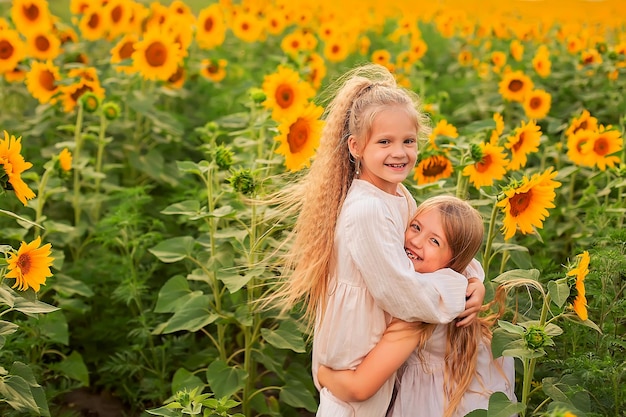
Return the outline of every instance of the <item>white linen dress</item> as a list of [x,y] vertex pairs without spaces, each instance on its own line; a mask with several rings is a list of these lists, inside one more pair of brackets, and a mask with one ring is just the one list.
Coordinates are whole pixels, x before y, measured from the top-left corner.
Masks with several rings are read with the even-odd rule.
[[[438,325],[422,351],[423,364],[415,351],[396,374],[399,380],[397,387],[397,393],[392,407],[388,413],[388,417],[425,417],[442,416],[444,412],[444,398],[443,391],[447,325]],[[510,357],[501,357],[494,360],[492,356],[491,345],[487,340],[479,344],[476,368],[478,377],[474,378],[453,416],[462,417],[475,409],[488,409],[489,397],[493,392],[500,391],[505,393],[511,401],[516,401],[514,390],[515,373],[514,366],[514,359]]]
[[[416,209],[416,203],[404,186],[398,186],[398,195],[392,195],[363,180],[355,179],[350,188],[337,222],[335,237],[334,259],[324,314],[318,314],[314,330],[312,372],[315,384],[320,389],[316,374],[321,364],[337,370],[354,369],[381,338],[393,316],[406,321],[423,321],[433,323],[448,323],[464,311],[467,277],[450,269],[439,270],[436,274],[417,274],[404,250],[404,232]],[[347,403],[336,398],[325,388],[320,391],[320,404],[317,417],[383,417],[388,409],[395,379],[391,377],[376,394],[366,401]],[[482,267],[475,261],[465,274],[484,279]]]

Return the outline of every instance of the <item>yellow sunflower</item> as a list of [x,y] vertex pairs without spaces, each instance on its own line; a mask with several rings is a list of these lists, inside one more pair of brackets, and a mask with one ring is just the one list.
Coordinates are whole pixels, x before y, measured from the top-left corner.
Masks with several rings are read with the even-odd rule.
[[19,64],[11,71],[5,72],[3,75],[5,80],[10,83],[23,83],[26,77],[26,72],[23,66],[24,65]]
[[104,6],[100,5],[96,2],[92,2],[84,11],[78,26],[84,39],[90,41],[95,41],[100,39],[104,39],[107,33],[109,24],[108,20],[108,16],[105,12]]
[[596,117],[591,116],[589,111],[585,109],[582,113],[580,117],[573,119],[565,133],[566,137],[569,137],[575,133],[580,130],[587,130],[596,131],[598,128],[598,121]]
[[589,156],[590,162],[597,166],[600,170],[605,171],[607,167],[613,167],[620,162],[620,157],[615,154],[623,149],[623,139],[619,130],[613,130],[611,126],[601,126],[597,133],[591,137],[591,139],[581,145],[581,153]]
[[35,240],[27,244],[22,240],[20,247],[16,253],[10,253],[7,261],[9,272],[4,276],[7,278],[15,278],[16,282],[12,287],[24,292],[31,287],[35,292],[39,291],[41,285],[45,285],[46,278],[52,276],[50,268],[54,260],[51,256],[51,243],[40,246],[42,238],[38,237]]
[[470,51],[466,50],[461,50],[458,55],[457,58],[458,63],[462,66],[468,66],[472,63],[473,57],[472,53]]
[[533,89],[534,85],[531,79],[521,71],[513,71],[505,73],[499,84],[499,92],[505,100],[520,102],[522,102],[526,94]]
[[315,89],[319,89],[323,80],[327,73],[327,68],[324,60],[320,54],[314,52],[309,55],[305,60],[305,64],[307,71],[304,77],[305,81],[310,83]]
[[280,35],[283,32],[287,25],[287,21],[284,13],[280,10],[274,7],[269,7],[265,15],[265,26],[269,34],[276,36]]
[[127,0],[109,0],[104,7],[103,13],[106,17],[106,21],[108,21],[108,39],[112,40],[121,35],[126,34],[131,32],[131,20],[133,11]]
[[547,116],[550,109],[552,96],[546,91],[539,89],[535,89],[526,94],[523,104],[523,107],[527,118],[532,119],[541,119]]
[[280,135],[274,139],[280,143],[275,153],[285,156],[285,165],[288,170],[293,171],[297,171],[310,166],[310,162],[313,157],[318,146],[324,122],[320,118],[323,112],[323,108],[312,103],[305,107],[291,119],[285,119],[278,127]]
[[59,163],[62,170],[67,172],[71,170],[72,166],[72,153],[67,149],[69,148],[65,148],[60,152],[59,157]]
[[264,29],[263,22],[257,15],[242,11],[233,18],[231,29],[234,35],[239,39],[249,43],[255,42],[261,40]]
[[598,64],[601,64],[603,61],[602,56],[597,50],[592,48],[582,52],[581,54],[580,61],[583,66]]
[[504,239],[507,240],[514,236],[517,230],[524,234],[528,234],[533,232],[535,228],[543,228],[543,221],[549,216],[548,209],[556,207],[553,202],[556,195],[554,190],[562,184],[553,179],[558,174],[550,168],[541,174],[534,174],[530,179],[525,175],[519,183],[514,184],[503,191],[503,196],[497,204],[497,207],[501,207],[505,217],[503,223]]
[[61,40],[50,31],[44,32],[34,32],[29,35],[27,39],[27,50],[29,56],[41,60],[53,60],[61,53]]
[[224,14],[219,3],[215,3],[201,10],[197,18],[197,24],[195,38],[200,48],[209,49],[222,45],[225,39],[226,29]]
[[89,80],[85,78],[82,78],[75,83],[68,85],[61,86],[61,95],[64,111],[67,113],[71,112],[76,106],[77,103],[81,96],[87,92],[91,92],[102,101],[105,96],[105,90],[100,85],[99,81],[95,80]]
[[501,51],[493,51],[490,56],[491,62],[494,67],[494,69],[499,69],[503,67],[506,63],[507,59],[507,57],[505,53]]
[[571,161],[577,165],[590,167],[594,165],[594,162],[588,150],[583,151],[583,146],[587,143],[593,141],[598,134],[597,131],[583,129],[579,129],[575,133],[571,134],[567,137],[567,155]]
[[545,78],[549,76],[551,72],[551,62],[549,58],[549,53],[547,48],[545,45],[541,45],[538,49],[535,55],[532,60],[532,64],[535,71],[540,77]]
[[445,119],[441,119],[432,130],[429,136],[430,143],[434,146],[437,138],[441,136],[451,138],[457,138],[459,135],[456,127],[449,123]]
[[506,167],[508,163],[504,148],[491,143],[481,143],[480,147],[482,154],[481,160],[465,167],[462,172],[464,176],[468,176],[471,183],[478,189],[484,186],[491,186],[494,182],[503,178],[507,171]]
[[70,0],[69,9],[70,7],[70,12],[75,15],[82,15],[86,10],[89,6],[92,0]]
[[0,74],[14,70],[22,59],[26,57],[26,48],[17,31],[10,29],[0,30]]
[[200,74],[206,78],[214,82],[219,82],[223,80],[226,76],[226,71],[227,61],[224,59],[212,59],[206,58],[201,61],[201,65]]
[[141,74],[144,79],[165,81],[176,72],[182,58],[180,52],[179,46],[175,40],[158,30],[152,30],[145,33],[142,40],[134,44],[135,50],[132,54],[133,67]]
[[415,169],[414,178],[420,186],[421,185],[431,183],[441,179],[449,178],[453,172],[452,162],[443,154],[435,154],[424,159],[419,162]]
[[49,60],[45,62],[33,61],[30,70],[27,72],[25,82],[28,90],[34,98],[35,98],[42,104],[56,102],[55,94],[59,91],[59,85],[56,83],[62,79],[59,73],[59,68],[54,65],[52,61]]
[[510,44],[509,50],[510,54],[513,58],[515,61],[519,62],[522,60],[524,52],[524,47],[522,43],[517,39],[514,39]]
[[262,104],[267,108],[272,110],[272,118],[280,122],[284,119],[292,119],[292,116],[300,112],[301,108],[307,104],[309,99],[314,96],[315,90],[306,82],[301,80],[299,74],[295,71],[285,66],[279,66],[277,72],[266,76],[262,85],[262,89],[268,98]]
[[346,37],[338,34],[327,40],[324,44],[323,54],[326,59],[331,62],[336,63],[344,61],[350,53],[349,44]]
[[305,50],[305,43],[306,43],[303,31],[295,31],[286,35],[285,35],[281,41],[281,50],[286,54],[290,56],[297,56],[299,52]]
[[505,147],[511,151],[511,160],[507,169],[515,170],[525,166],[527,161],[527,155],[538,150],[540,142],[541,134],[540,126],[536,125],[535,121],[532,120],[527,123],[523,121],[520,127],[516,128],[513,135],[509,137]]
[[44,0],[13,0],[11,10],[11,18],[17,30],[21,33],[27,35],[35,31],[48,30],[52,28],[52,20],[50,12],[48,8],[48,1]]
[[567,274],[568,277],[575,277],[575,281],[570,286],[571,295],[570,296],[572,308],[578,316],[583,321],[588,319],[587,302],[585,294],[585,290],[584,281],[589,272],[590,257],[588,251],[585,251],[581,254],[577,255],[577,262],[576,267],[571,269]]
[[391,54],[388,50],[384,49],[380,49],[373,51],[371,55],[371,62],[379,64],[384,66],[385,65],[389,63],[391,59]]
[[[139,41],[139,37],[135,34],[125,34],[110,51],[112,64],[119,64],[125,62],[131,63],[132,55],[135,50],[135,44]],[[132,73],[135,71],[131,65],[116,65],[115,68],[117,72]]]
[[[5,189],[13,189],[17,198],[26,206],[28,200],[34,198],[35,194],[21,178],[21,174],[26,170],[32,167],[32,163],[26,162],[24,158],[21,154],[21,137],[16,139],[13,135],[9,135],[7,131],[4,131],[4,139],[0,139],[0,160],[4,173],[8,179],[8,184],[2,184]],[[0,175],[1,180],[4,175]]]
[[186,74],[187,72],[183,65],[179,65],[175,73],[169,78],[168,78],[166,86],[170,88],[177,89],[181,89],[183,86],[186,79]]
[[419,61],[426,53],[428,50],[428,46],[422,38],[413,36],[411,42],[409,49],[409,53],[410,59],[413,62]]

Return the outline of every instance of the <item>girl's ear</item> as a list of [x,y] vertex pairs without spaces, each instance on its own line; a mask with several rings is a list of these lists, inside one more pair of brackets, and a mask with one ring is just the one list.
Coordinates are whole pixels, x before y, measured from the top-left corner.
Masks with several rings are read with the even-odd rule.
[[359,159],[361,155],[361,151],[359,148],[358,143],[354,135],[350,135],[347,142],[348,142],[348,147],[351,154],[353,158],[358,159]]

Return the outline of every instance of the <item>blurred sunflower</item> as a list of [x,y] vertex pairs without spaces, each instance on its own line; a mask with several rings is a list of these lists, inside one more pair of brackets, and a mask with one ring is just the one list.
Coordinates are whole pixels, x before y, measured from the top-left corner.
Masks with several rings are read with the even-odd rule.
[[427,157],[419,161],[415,169],[414,178],[420,186],[421,185],[431,183],[441,179],[449,178],[453,172],[453,167],[451,162],[444,154],[438,153]]
[[70,7],[70,12],[75,15],[82,15],[86,10],[89,6],[92,0],[70,0],[69,9]]
[[27,38],[27,52],[30,57],[41,60],[53,60],[61,53],[61,40],[49,30],[45,32],[32,32]]
[[507,168],[511,170],[516,170],[526,165],[527,159],[527,155],[538,150],[540,142],[541,134],[540,126],[536,125],[535,121],[533,120],[527,122],[522,121],[521,126],[515,129],[514,134],[508,138],[508,142],[504,146],[511,151],[511,160]]
[[278,127],[280,135],[274,139],[280,143],[275,153],[285,156],[285,165],[288,170],[293,171],[297,171],[309,166],[311,159],[314,155],[320,139],[321,133],[324,123],[320,118],[323,112],[323,108],[312,103],[310,103],[290,119],[285,119]]
[[462,174],[469,177],[469,181],[478,189],[484,186],[491,186],[494,182],[503,178],[507,171],[506,167],[508,163],[504,148],[492,143],[482,143],[479,145],[482,154],[482,158],[473,164],[467,166],[463,169]]
[[10,83],[23,83],[26,77],[26,72],[22,63],[20,63],[11,71],[6,72],[0,75],[3,75],[5,80]]
[[245,42],[252,43],[261,40],[264,29],[263,22],[257,15],[246,12],[239,12],[233,19],[231,27],[233,34],[239,39]]
[[80,97],[87,92],[93,93],[98,99],[103,100],[105,97],[105,90],[102,88],[98,79],[89,79],[89,77],[81,77],[77,82],[60,87],[61,91],[61,95],[64,111],[67,113],[71,112],[76,106]]
[[109,26],[108,17],[103,6],[93,1],[84,11],[78,25],[80,31],[83,39],[90,41],[94,41],[105,38]]
[[525,174],[522,180],[511,185],[503,190],[503,196],[497,204],[502,210],[505,216],[503,223],[504,239],[507,240],[514,236],[517,230],[524,234],[528,234],[533,232],[535,227],[539,228],[543,228],[543,221],[549,214],[547,209],[556,207],[553,202],[556,195],[554,190],[562,184],[552,179],[558,174],[550,168],[541,174],[535,174],[529,179]]
[[55,94],[59,91],[59,85],[56,83],[61,80],[58,67],[56,67],[52,61],[49,60],[45,62],[33,61],[30,69],[26,74],[25,83],[28,90],[34,98],[35,98],[42,104],[56,102]]
[[14,70],[20,61],[26,57],[26,48],[17,31],[10,29],[0,30],[0,74]]
[[15,278],[16,282],[12,287],[24,292],[31,287],[35,292],[39,291],[41,285],[45,284],[46,278],[52,276],[50,268],[54,260],[51,256],[51,243],[40,246],[42,238],[38,237],[35,240],[27,244],[22,240],[20,247],[16,253],[10,253],[7,261],[9,272],[4,276],[7,278]]
[[541,119],[547,116],[550,110],[552,96],[546,91],[540,89],[536,89],[527,93],[524,99],[523,106],[526,117],[530,119]]
[[224,42],[226,33],[226,26],[223,12],[219,3],[214,3],[200,11],[197,18],[197,24],[195,38],[200,48],[205,49],[210,49],[220,45]]
[[286,54],[292,57],[294,57],[298,55],[300,51],[304,51],[306,46],[305,44],[304,33],[301,31],[295,31],[286,35],[285,35],[281,41],[281,50]]
[[549,58],[549,51],[545,45],[541,45],[538,49],[535,55],[532,60],[532,64],[535,71],[540,77],[545,78],[549,76],[551,72],[551,62]]
[[580,129],[567,137],[567,155],[571,161],[577,165],[590,167],[594,165],[591,155],[587,152],[583,152],[583,146],[588,142],[592,141],[594,137],[598,135],[598,132],[593,130]]
[[219,82],[223,80],[226,75],[226,71],[227,61],[224,59],[212,59],[206,58],[201,61],[201,65],[200,74],[204,77],[214,82]]
[[283,32],[287,25],[286,17],[283,12],[279,9],[275,7],[269,7],[265,14],[265,26],[268,33],[272,35],[277,36]]
[[615,154],[623,149],[623,139],[619,130],[613,130],[611,126],[601,126],[596,135],[592,135],[590,139],[581,145],[581,153],[588,156],[590,162],[597,166],[600,170],[605,171],[607,167],[614,167],[616,163],[620,164],[620,157]]
[[11,15],[13,23],[18,31],[26,36],[34,31],[44,31],[52,28],[52,20],[50,12],[48,8],[48,1],[44,0],[12,0]]
[[175,41],[164,32],[157,30],[152,30],[145,33],[142,39],[134,45],[135,50],[132,54],[133,67],[141,74],[144,79],[165,81],[175,73],[181,60],[179,45]]
[[458,55],[457,58],[458,63],[462,66],[468,66],[472,63],[473,56],[471,52],[467,50],[461,50]]
[[380,49],[373,51],[371,54],[371,62],[381,65],[385,66],[390,63],[391,59],[391,54],[388,50],[384,49]]
[[493,51],[490,56],[491,62],[494,68],[494,72],[498,73],[501,68],[506,64],[507,58],[506,54],[504,52],[500,51]]
[[580,61],[583,67],[584,66],[598,64],[602,64],[603,60],[601,55],[596,49],[592,48],[582,52],[580,57]]
[[181,89],[183,86],[186,79],[186,70],[183,65],[179,65],[176,71],[173,75],[168,78],[166,86],[170,88],[177,89]]
[[[16,196],[25,207],[28,200],[34,198],[35,194],[21,178],[21,174],[28,169],[32,167],[32,163],[26,162],[24,158],[21,154],[21,137],[16,139],[13,135],[9,135],[7,131],[4,131],[4,139],[0,139],[0,166],[1,164],[5,175],[0,175],[0,180],[4,189],[13,189]],[[8,177],[8,184],[5,182]]]
[[331,62],[336,63],[344,61],[348,56],[350,51],[348,42],[346,37],[339,34],[327,40],[324,44],[323,54],[326,59]]
[[59,163],[62,170],[66,172],[71,170],[72,166],[72,153],[67,149],[69,148],[65,148],[60,152],[59,157]]
[[499,84],[499,92],[505,100],[522,102],[526,94],[533,89],[534,85],[531,79],[521,71],[512,71],[504,74]]
[[428,50],[428,46],[422,38],[418,36],[412,36],[409,48],[409,54],[411,62],[416,62],[420,60],[424,56]]
[[429,136],[430,145],[435,146],[435,142],[438,137],[457,138],[459,135],[456,127],[448,122],[444,118],[443,120],[438,121],[436,125],[432,130]]
[[[135,50],[134,46],[139,40],[138,35],[134,34],[125,34],[110,51],[111,56],[110,61],[113,64],[119,64],[124,62],[131,63],[132,55]],[[132,65],[114,65],[116,71],[124,73],[134,73],[135,71]]]
[[310,83],[315,89],[319,89],[321,85],[322,81],[325,77],[327,73],[326,65],[324,60],[319,54],[314,52],[309,55],[305,60],[305,66],[308,71],[306,73],[304,77],[305,81]]
[[187,18],[178,14],[174,14],[168,18],[168,20],[163,24],[162,29],[165,31],[166,35],[172,38],[178,46],[181,59],[188,56],[188,50],[193,41],[194,37],[192,27],[187,21]]
[[570,280],[570,297],[567,297],[573,309],[580,319],[584,321],[588,319],[587,302],[585,294],[585,288],[584,281],[589,272],[590,257],[588,251],[584,251],[583,253],[576,256],[576,266],[567,272],[567,276],[575,278],[572,283]]
[[510,54],[513,58],[515,61],[519,62],[522,60],[524,52],[524,46],[518,39],[514,39],[510,44],[509,49]]
[[569,137],[574,134],[580,130],[587,130],[596,131],[598,128],[598,122],[597,118],[593,117],[588,110],[584,109],[580,117],[574,118],[567,129],[565,133],[566,137]]
[[262,104],[267,108],[272,110],[272,118],[280,122],[284,119],[292,119],[293,115],[299,113],[301,108],[307,104],[309,99],[314,96],[315,91],[308,83],[301,80],[299,74],[290,68],[280,65],[276,73],[265,76],[262,86],[262,89],[268,98]]
[[131,33],[131,24],[130,24],[133,12],[128,1],[126,0],[108,0],[104,7],[103,13],[106,17],[106,21],[109,21],[108,30],[108,39],[112,40],[123,34]]

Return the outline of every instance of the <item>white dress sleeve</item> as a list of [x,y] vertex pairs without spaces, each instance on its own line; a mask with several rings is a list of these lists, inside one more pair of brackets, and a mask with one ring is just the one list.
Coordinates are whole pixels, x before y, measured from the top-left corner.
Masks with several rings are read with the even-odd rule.
[[463,272],[463,274],[467,279],[472,278],[476,278],[483,282],[485,278],[485,273],[483,268],[481,264],[475,259],[473,259]]
[[433,273],[421,274],[414,271],[413,267],[404,250],[404,233],[406,225],[400,216],[395,216],[384,203],[377,199],[362,199],[346,221],[346,225],[350,239],[349,246],[350,254],[361,274],[371,295],[380,307],[391,315],[405,321],[422,321],[432,323],[447,323],[453,320],[464,310],[467,279],[462,275],[448,268]]

